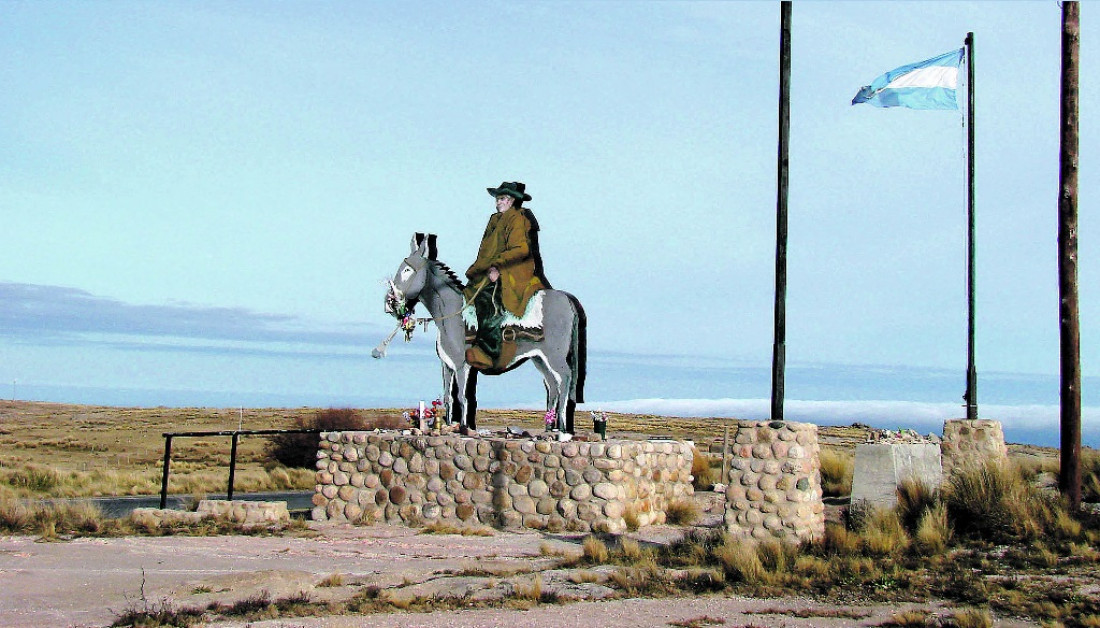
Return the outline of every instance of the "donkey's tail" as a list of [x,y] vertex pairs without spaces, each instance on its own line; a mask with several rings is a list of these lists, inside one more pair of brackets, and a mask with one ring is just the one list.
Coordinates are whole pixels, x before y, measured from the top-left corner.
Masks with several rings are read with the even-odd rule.
[[584,388],[586,376],[586,358],[587,348],[586,334],[587,318],[584,310],[577,297],[567,293],[574,310],[574,316],[571,343],[568,361],[572,372],[570,398],[575,403],[584,403]]

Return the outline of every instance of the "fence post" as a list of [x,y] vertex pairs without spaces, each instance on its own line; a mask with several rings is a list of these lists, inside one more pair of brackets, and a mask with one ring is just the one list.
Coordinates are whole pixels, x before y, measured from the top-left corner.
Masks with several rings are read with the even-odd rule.
[[724,431],[722,455],[722,463],[721,470],[722,476],[719,482],[724,485],[728,484],[730,471],[729,464],[729,427],[727,424]]
[[173,436],[170,434],[165,434],[165,445],[163,461],[162,481],[160,507],[162,510],[166,508],[169,473],[170,465],[171,445]]
[[233,433],[232,438],[231,453],[228,482],[227,495],[227,500],[232,502],[234,489],[235,467],[240,432],[238,431]]

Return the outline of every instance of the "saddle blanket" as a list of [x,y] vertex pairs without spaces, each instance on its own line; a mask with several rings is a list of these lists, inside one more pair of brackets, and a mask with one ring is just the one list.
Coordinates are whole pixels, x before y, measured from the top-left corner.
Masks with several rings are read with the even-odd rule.
[[[505,312],[501,327],[518,327],[528,329],[541,329],[543,322],[543,299],[544,291],[538,291],[529,300],[522,317],[516,317],[510,312]],[[475,331],[479,328],[474,305],[467,305],[462,311],[462,317],[468,330]]]

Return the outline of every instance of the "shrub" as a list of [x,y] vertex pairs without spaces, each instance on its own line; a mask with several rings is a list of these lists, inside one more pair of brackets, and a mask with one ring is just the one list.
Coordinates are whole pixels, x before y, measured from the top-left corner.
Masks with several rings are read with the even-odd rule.
[[[320,439],[318,434],[306,433],[273,434],[269,439],[266,451],[268,456],[287,467],[314,468]],[[375,425],[367,421],[356,409],[324,409],[310,416],[297,416],[294,421],[294,429],[317,429],[325,431],[340,431],[345,430],[356,431],[374,429]]]
[[854,469],[854,458],[850,453],[830,448],[822,448],[819,455],[822,490],[824,496],[846,496],[851,494],[852,481]]

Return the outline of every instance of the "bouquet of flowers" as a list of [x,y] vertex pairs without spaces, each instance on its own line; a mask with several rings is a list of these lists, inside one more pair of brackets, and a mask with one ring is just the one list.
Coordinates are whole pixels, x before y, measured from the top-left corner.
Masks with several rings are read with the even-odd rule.
[[420,418],[431,420],[437,417],[442,417],[445,412],[445,408],[442,399],[436,399],[431,402],[430,406],[426,406],[424,409],[423,417],[420,416],[419,408],[415,408],[409,411],[401,413],[404,418],[412,423],[418,422]]

